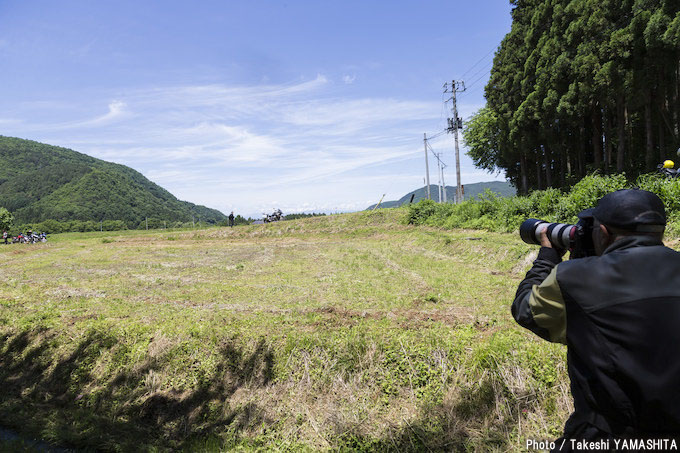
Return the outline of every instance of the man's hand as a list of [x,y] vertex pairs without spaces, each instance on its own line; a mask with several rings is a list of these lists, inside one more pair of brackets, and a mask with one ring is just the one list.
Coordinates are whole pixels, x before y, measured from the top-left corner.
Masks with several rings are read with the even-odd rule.
[[555,249],[560,255],[560,256],[564,256],[567,250],[559,248],[553,246],[553,245],[548,238],[547,233],[547,229],[543,229],[540,233],[540,244],[542,247],[546,247]]

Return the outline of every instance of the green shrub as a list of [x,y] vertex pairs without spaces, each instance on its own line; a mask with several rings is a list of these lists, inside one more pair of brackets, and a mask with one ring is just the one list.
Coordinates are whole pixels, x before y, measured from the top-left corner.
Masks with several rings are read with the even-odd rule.
[[424,223],[427,219],[433,215],[437,208],[439,204],[431,200],[425,200],[425,199],[409,206],[409,210],[407,220],[409,224],[420,225]]
[[570,192],[567,193],[565,198],[562,202],[559,212],[562,221],[566,221],[573,222],[578,221],[576,215],[583,210],[594,206],[600,198],[606,194],[623,188],[630,187],[624,175],[620,174],[604,176],[594,174],[585,177],[573,186]]
[[650,174],[646,175],[641,175],[636,182],[637,187],[656,193],[662,200],[668,213],[680,212],[680,180],[676,179],[668,179],[659,174]]
[[594,206],[601,197],[608,193],[625,188],[636,187],[656,193],[664,202],[668,218],[667,235],[674,237],[680,235],[680,180],[670,179],[654,174],[640,176],[633,186],[627,182],[624,174],[606,175],[591,174],[575,184],[570,191],[566,192],[553,188],[541,191],[534,191],[528,196],[518,196],[507,198],[500,197],[489,191],[475,199],[456,204],[439,204],[431,200],[424,200],[409,206],[408,223],[416,225],[427,225],[446,228],[468,228],[502,232],[516,231],[521,223],[528,218],[537,218],[553,222],[577,223],[578,212]]

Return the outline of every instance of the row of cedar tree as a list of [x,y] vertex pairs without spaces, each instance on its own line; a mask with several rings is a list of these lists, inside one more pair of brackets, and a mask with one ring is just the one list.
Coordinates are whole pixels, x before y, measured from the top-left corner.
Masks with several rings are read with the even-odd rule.
[[512,0],[512,27],[495,54],[489,82],[485,88],[486,106],[466,122],[465,139],[471,157],[478,167],[494,171],[503,170],[520,192],[549,187],[565,187],[591,172],[624,172],[630,177],[653,170],[659,162],[675,158],[679,144],[680,104],[680,2],[676,0]]

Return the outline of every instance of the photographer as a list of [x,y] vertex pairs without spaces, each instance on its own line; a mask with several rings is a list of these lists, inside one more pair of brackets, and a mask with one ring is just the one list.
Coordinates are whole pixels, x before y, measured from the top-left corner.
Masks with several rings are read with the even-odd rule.
[[553,247],[544,229],[540,234],[541,248],[533,266],[519,286],[512,308],[513,317],[521,325],[546,340],[567,344],[567,362],[575,408],[565,425],[564,436],[555,442],[555,451],[569,451],[581,449],[572,440],[605,442],[598,444],[614,449],[616,439],[677,439],[680,434],[680,253],[664,246],[662,241],[666,220],[663,203],[654,193],[631,188],[604,195],[596,207],[580,212],[578,218],[590,221],[595,255],[563,262],[561,258],[566,251]]

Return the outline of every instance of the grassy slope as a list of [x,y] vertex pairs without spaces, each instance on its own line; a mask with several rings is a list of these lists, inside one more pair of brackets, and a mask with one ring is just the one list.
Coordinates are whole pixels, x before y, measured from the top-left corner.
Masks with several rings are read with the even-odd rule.
[[523,450],[524,439],[556,437],[570,409],[563,347],[540,342],[514,324],[508,311],[517,285],[530,264],[535,248],[521,243],[516,235],[405,226],[403,208],[305,219],[264,225],[194,231],[57,234],[48,244],[0,246],[0,266],[5,279],[0,290],[0,385],[5,390],[0,398],[0,422],[64,445],[108,449],[226,449],[232,447],[294,449],[358,448],[368,450]]

